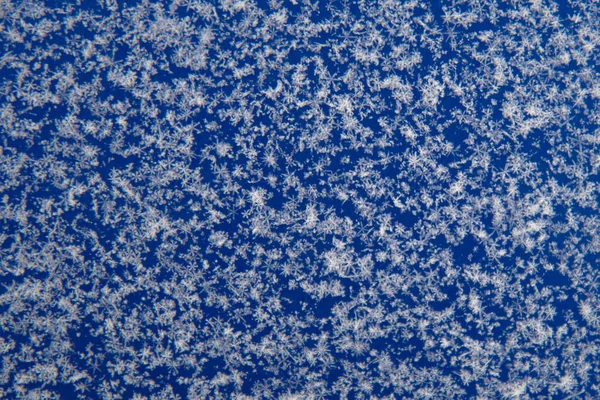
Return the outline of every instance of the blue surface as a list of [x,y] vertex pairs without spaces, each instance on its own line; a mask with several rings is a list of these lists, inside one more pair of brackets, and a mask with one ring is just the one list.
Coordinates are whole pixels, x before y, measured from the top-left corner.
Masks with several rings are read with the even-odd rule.
[[598,292],[600,236],[598,171],[600,167],[599,78],[600,13],[595,2],[545,1],[361,2],[258,1],[106,2],[4,2],[0,11],[0,398],[163,399],[245,398],[598,399],[600,299]]

